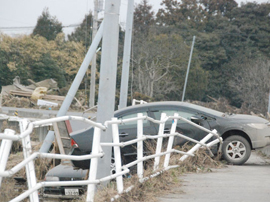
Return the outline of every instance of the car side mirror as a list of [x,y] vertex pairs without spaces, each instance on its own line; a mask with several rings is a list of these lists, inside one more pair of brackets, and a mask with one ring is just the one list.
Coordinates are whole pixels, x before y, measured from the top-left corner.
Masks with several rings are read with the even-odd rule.
[[202,121],[204,120],[200,117],[196,116],[192,116],[191,118],[190,116],[191,121],[199,125],[200,125],[201,121]]

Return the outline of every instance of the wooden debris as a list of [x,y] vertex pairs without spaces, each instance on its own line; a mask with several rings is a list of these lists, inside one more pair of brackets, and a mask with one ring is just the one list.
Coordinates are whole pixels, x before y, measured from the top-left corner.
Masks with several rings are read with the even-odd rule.
[[[20,96],[27,97],[31,97],[32,95],[32,91],[30,92],[23,91],[11,90],[10,93],[11,95]],[[62,101],[66,98],[64,96],[50,95],[44,95],[43,97],[44,99],[53,100],[57,100]]]

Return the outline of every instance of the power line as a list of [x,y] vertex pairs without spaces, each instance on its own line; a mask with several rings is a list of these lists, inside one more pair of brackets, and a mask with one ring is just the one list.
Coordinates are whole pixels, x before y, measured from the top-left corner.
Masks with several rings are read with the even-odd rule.
[[[12,30],[19,29],[32,29],[36,27],[37,26],[27,26],[23,27],[0,27],[1,30],[7,30],[14,29]],[[62,28],[78,27],[81,25],[79,24],[74,24],[70,25],[62,26]],[[48,27],[44,26],[42,27],[46,27],[46,28]]]

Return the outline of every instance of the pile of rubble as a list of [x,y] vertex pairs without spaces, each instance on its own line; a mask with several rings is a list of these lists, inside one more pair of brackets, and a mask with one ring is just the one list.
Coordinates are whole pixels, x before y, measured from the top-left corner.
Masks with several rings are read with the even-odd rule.
[[[47,79],[42,81],[36,82],[30,79],[26,80],[31,84],[27,86],[21,84],[19,76],[16,76],[13,80],[13,84],[6,86],[2,86],[2,89],[0,97],[0,106],[5,107],[28,108],[34,108],[51,109],[58,110],[65,98],[65,96],[59,96],[60,92],[56,81],[52,79]],[[77,109],[81,109],[85,110],[84,105],[85,99],[80,99],[74,98],[75,102],[71,107],[76,110]]]
[[52,95],[56,93],[55,92],[59,91],[58,86],[56,81],[52,79],[47,79],[36,83],[30,79],[27,81],[32,84],[27,86],[21,84],[19,76],[16,76],[13,80],[13,84],[6,86],[2,86],[1,97],[1,102],[2,106],[13,107],[22,107],[26,108],[30,107],[33,108],[43,106],[47,106],[57,108],[63,101],[65,97],[57,95]]
[[269,119],[270,116],[267,112],[267,116],[263,115],[262,113],[258,114],[256,114],[251,110],[248,108],[247,108],[245,104],[242,104],[241,108],[233,107],[235,106],[230,105],[228,100],[226,98],[222,98],[216,99],[210,96],[207,96],[213,101],[209,102],[193,101],[191,101],[191,103],[206,107],[212,109],[222,112],[230,114],[249,114],[257,116],[264,118]]

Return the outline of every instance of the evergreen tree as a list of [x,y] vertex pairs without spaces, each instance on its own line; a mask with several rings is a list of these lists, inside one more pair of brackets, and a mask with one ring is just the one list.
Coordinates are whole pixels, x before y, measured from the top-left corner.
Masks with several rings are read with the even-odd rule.
[[204,5],[205,9],[209,14],[214,15],[220,14],[228,17],[230,12],[239,5],[234,1],[236,0],[200,0],[200,4],[201,3]]
[[165,26],[173,25],[174,26],[180,26],[184,24],[193,29],[202,30],[204,29],[204,25],[207,19],[207,17],[206,19],[207,13],[203,8],[198,2],[197,0],[184,0],[180,1],[174,0],[163,0],[161,4],[164,7],[160,9],[159,10],[157,14],[157,21],[160,25]]
[[149,4],[147,0],[142,0],[142,2],[135,7],[134,16],[134,32],[135,34],[138,33],[145,35],[147,35],[151,26],[153,25],[155,21],[154,17],[154,13],[152,10],[152,6],[150,5]]
[[46,8],[42,13],[42,15],[38,18],[37,23],[33,31],[32,35],[38,35],[42,36],[48,40],[54,40],[58,34],[62,32],[62,23],[61,23],[54,17],[50,15],[48,8]]
[[43,53],[39,60],[34,63],[30,66],[31,71],[33,74],[33,79],[36,81],[40,81],[46,79],[51,78],[55,79],[58,83],[58,85],[60,88],[65,86],[66,85],[66,81],[64,75],[64,71],[61,69],[59,67],[55,61],[53,59],[50,54],[51,53],[45,53],[44,55]]
[[73,32],[69,35],[68,36],[68,40],[70,41],[81,42],[84,46],[84,47],[88,48],[90,45],[92,41],[92,24],[93,16],[91,12],[91,10],[88,15],[86,15],[82,23],[76,28],[74,32]]

